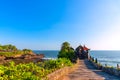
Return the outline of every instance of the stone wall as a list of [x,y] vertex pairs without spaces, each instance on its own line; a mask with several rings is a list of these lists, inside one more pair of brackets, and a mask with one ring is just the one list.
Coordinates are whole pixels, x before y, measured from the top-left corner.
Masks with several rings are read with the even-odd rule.
[[120,68],[117,68],[110,66],[105,65],[105,66],[102,65],[95,60],[91,58],[90,57],[90,62],[98,69],[110,74],[117,76],[119,76],[120,78]]
[[52,73],[48,75],[47,76],[48,80],[62,80],[62,77],[68,74],[69,73],[73,72],[77,67],[78,69],[78,62],[79,64],[78,60],[77,63],[70,67],[65,67],[55,71]]

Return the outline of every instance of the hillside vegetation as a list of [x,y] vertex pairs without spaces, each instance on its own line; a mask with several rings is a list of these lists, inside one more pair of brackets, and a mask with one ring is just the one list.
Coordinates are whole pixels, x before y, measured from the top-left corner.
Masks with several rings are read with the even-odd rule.
[[31,54],[32,52],[32,50],[28,49],[19,50],[16,46],[9,44],[7,45],[0,45],[0,56],[7,56],[5,57],[14,56],[20,54]]
[[[70,46],[68,42],[64,42],[62,45],[60,53],[59,51],[58,59],[54,60],[49,60],[42,62],[34,63],[32,62],[28,63],[24,64],[26,63],[14,64],[16,63],[12,61],[11,63],[10,61],[8,65],[0,65],[0,80],[43,80],[43,77],[46,80],[47,80],[47,77],[46,76],[54,71],[67,66],[71,66],[74,64],[71,61],[75,58],[74,51],[75,50],[71,47]],[[14,46],[12,45],[3,45],[5,46],[0,46],[1,47],[0,51],[0,55],[11,56],[17,54],[26,54],[31,52],[32,51],[27,49],[19,50]]]

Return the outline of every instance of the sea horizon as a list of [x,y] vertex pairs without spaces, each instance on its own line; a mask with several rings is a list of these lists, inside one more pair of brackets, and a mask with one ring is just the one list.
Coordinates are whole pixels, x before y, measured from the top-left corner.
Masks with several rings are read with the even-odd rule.
[[[89,52],[90,56],[94,57],[95,60],[97,57],[98,61],[99,62],[103,65],[108,64],[109,66],[113,66],[116,67],[118,63],[119,65],[120,63],[120,50],[90,50]],[[57,56],[60,50],[36,50],[32,51],[35,52],[37,54],[43,54],[46,56],[43,58],[53,59],[57,59]]]

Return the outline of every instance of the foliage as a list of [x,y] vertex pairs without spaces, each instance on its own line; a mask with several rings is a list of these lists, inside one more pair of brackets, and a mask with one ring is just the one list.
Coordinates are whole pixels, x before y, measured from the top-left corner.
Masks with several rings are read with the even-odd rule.
[[74,49],[72,48],[68,42],[64,42],[62,45],[61,49],[58,55],[58,58],[66,58],[72,61],[74,59],[75,59]]
[[32,50],[28,49],[18,50],[16,47],[16,46],[9,44],[7,45],[0,45],[0,55],[3,56],[10,57],[11,56],[15,56],[17,54],[28,54],[32,53]]
[[72,64],[70,60],[65,58],[60,58],[56,60],[50,60],[45,62],[44,68],[49,70],[52,69],[57,69],[67,66],[71,66]]
[[9,52],[13,52],[17,50],[16,46],[9,44],[7,45],[0,45],[1,49],[0,47],[0,50]]
[[2,56],[11,57],[9,56],[14,56],[18,54],[24,54],[24,52],[20,50],[15,51],[17,52],[0,52],[0,55]]
[[0,72],[1,70],[0,75],[1,75],[0,80],[2,79],[7,80],[40,80],[42,76],[43,78],[45,75],[44,76],[45,70],[44,69],[38,66],[33,63],[25,64],[20,64],[15,66],[14,63],[15,62],[11,62],[9,67],[4,66],[0,66]]
[[2,56],[5,56],[10,57],[8,56],[13,56],[13,52],[0,52],[1,57]]
[[22,52],[23,50],[24,54],[27,54],[32,52],[32,50],[28,49],[23,49]]
[[47,77],[45,76],[52,72],[56,70],[57,69],[67,66],[71,66],[72,64],[70,61],[70,60],[63,58],[64,59],[60,58],[56,60],[49,60],[44,62],[36,63],[38,64],[33,63],[21,64],[15,65],[15,64],[14,62],[10,62],[9,65],[10,66],[6,66],[0,65],[0,80],[43,80],[41,79]]

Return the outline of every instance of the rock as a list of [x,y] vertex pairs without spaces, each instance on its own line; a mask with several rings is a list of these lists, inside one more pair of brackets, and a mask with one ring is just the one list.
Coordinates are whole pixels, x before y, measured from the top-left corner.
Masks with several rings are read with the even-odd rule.
[[12,56],[10,57],[5,57],[5,60],[14,59],[16,59]]
[[0,60],[3,60],[7,57],[4,56],[0,56]]
[[31,54],[33,55],[29,54],[25,54],[21,56],[20,59],[40,59],[44,57],[44,54]]

